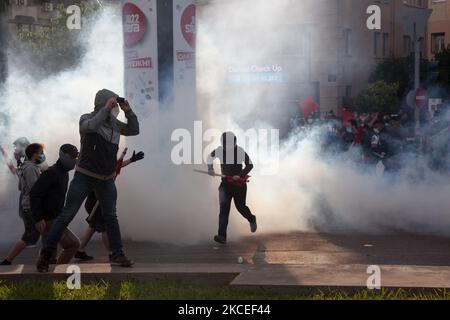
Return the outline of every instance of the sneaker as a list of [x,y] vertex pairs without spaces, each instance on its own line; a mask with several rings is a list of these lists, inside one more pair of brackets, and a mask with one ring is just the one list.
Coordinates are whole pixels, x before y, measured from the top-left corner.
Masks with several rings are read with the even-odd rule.
[[0,264],[2,266],[7,266],[12,265],[12,263],[6,259],[4,259]]
[[214,237],[214,241],[221,244],[225,245],[226,243],[226,238],[222,236],[217,235]]
[[74,257],[76,258],[74,259],[77,259],[85,261],[89,261],[94,259],[94,257],[90,256],[85,252],[77,251],[77,252]]
[[133,261],[129,259],[122,253],[114,257],[111,257],[110,262],[111,264],[120,266],[121,267],[130,267],[135,264],[134,263]]
[[255,233],[257,230],[257,226],[256,217],[255,220],[252,222],[250,222],[250,228],[252,233]]
[[41,254],[38,259],[36,266],[38,272],[45,273],[49,272],[49,268],[50,260],[48,257],[43,254]]

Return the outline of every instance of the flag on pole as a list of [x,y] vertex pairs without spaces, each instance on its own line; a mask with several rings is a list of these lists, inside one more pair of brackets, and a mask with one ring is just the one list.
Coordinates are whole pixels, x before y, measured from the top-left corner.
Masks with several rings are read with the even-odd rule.
[[309,117],[310,115],[319,110],[320,106],[311,98],[313,97],[309,97],[302,101],[301,101],[298,103],[300,111],[303,115],[305,119]]

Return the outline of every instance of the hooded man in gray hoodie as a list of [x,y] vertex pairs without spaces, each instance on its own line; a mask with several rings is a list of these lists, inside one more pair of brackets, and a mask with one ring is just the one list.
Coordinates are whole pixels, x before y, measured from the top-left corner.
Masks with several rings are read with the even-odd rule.
[[[139,125],[137,117],[134,113],[126,100],[119,99],[118,95],[111,91],[104,89],[98,92],[95,98],[95,108],[92,113],[82,115],[79,124],[81,140],[81,148],[74,176],[69,188],[64,208],[55,220],[49,232],[37,263],[37,271],[42,272],[48,272],[50,260],[64,231],[76,215],[84,201],[91,192],[95,191],[103,213],[111,250],[111,263],[125,267],[131,267],[134,263],[126,257],[123,251],[120,230],[116,212],[117,191],[114,180],[120,136],[134,136],[139,134]],[[124,111],[127,123],[116,120],[119,113],[119,107]]]

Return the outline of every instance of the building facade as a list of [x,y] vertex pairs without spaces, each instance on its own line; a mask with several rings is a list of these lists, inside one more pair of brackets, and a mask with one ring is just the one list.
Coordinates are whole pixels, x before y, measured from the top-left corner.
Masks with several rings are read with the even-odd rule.
[[[442,0],[278,0],[272,5],[279,6],[281,2],[289,4],[290,8],[283,18],[283,23],[272,24],[268,21],[266,34],[275,32],[282,35],[276,38],[287,40],[279,43],[279,49],[260,63],[278,66],[283,70],[282,79],[275,74],[272,82],[264,78],[244,85],[263,86],[273,93],[267,100],[277,104],[276,108],[294,108],[297,102],[310,96],[320,105],[323,112],[351,105],[351,101],[366,84],[370,73],[377,64],[384,59],[409,56],[413,49],[413,35],[411,30],[405,30],[401,21],[402,12],[409,10],[421,11],[429,6],[434,10],[429,23],[426,41],[423,45],[423,56],[431,57],[433,52],[450,42],[450,23],[448,17],[450,10],[450,1]],[[10,35],[14,35],[21,31],[34,31],[47,27],[56,14],[55,5],[62,0],[8,0],[9,6],[2,6],[8,16],[7,23]],[[213,8],[219,10],[224,6],[236,6],[248,0],[198,0],[199,16],[204,11]],[[381,8],[381,30],[369,30],[366,25],[368,17],[367,8],[375,4]],[[228,75],[228,87],[231,91],[237,85],[242,87],[242,83],[236,83],[236,74]],[[253,28],[251,24],[237,26],[236,33],[240,27],[243,30]],[[74,4],[74,0],[64,0],[67,5]],[[233,69],[232,61],[226,66]]]
[[[428,2],[417,0],[305,0],[300,1],[278,0],[273,6],[286,5],[289,9],[283,13],[282,24],[277,18],[272,26],[269,18],[266,35],[272,30],[276,30],[278,38],[286,40],[272,56],[266,57],[266,63],[279,65],[283,72],[283,76],[275,79],[272,83],[265,81],[251,83],[232,83],[225,81],[224,87],[230,90],[249,90],[256,85],[268,92],[267,105],[270,114],[287,110],[289,115],[298,111],[298,103],[309,96],[320,105],[321,112],[333,111],[338,112],[343,107],[351,106],[352,100],[368,82],[369,75],[376,65],[384,59],[410,56],[414,48],[414,36],[412,28],[405,28],[405,16],[419,14],[427,8]],[[240,1],[198,0],[198,16],[210,13],[212,7],[216,7],[218,12],[224,11],[223,6],[237,6]],[[377,5],[381,10],[381,30],[369,30],[367,26],[369,15],[366,10],[372,5]],[[251,23],[246,26],[240,26],[243,36],[252,27]],[[417,33],[425,37],[425,23]],[[422,55],[426,54],[423,40],[421,46]],[[278,101],[275,107],[273,101]]]
[[428,0],[429,8],[433,10],[427,26],[427,51],[426,56],[428,60],[433,60],[436,53],[440,52],[444,48],[450,46],[450,0]]
[[7,10],[7,2],[0,2],[0,88],[6,77],[7,66],[6,53],[5,47],[6,48],[7,41],[6,36],[7,38],[6,25],[5,21]]
[[58,1],[44,0],[6,0],[9,1],[8,16],[9,32],[11,36],[16,36],[19,32],[28,31],[38,31],[42,28],[50,26],[51,19],[56,17],[55,3]]

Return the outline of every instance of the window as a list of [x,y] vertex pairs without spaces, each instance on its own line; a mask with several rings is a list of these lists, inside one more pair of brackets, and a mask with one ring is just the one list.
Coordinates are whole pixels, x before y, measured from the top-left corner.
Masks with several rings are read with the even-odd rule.
[[352,96],[352,87],[351,85],[347,85],[346,88],[345,97],[349,98],[350,97]]
[[381,33],[379,32],[375,32],[374,35],[374,55],[377,57],[379,55],[379,51],[380,43]]
[[411,53],[411,37],[407,35],[403,36],[403,47],[404,55],[410,55]]
[[433,33],[431,36],[431,42],[432,40],[431,47],[432,53],[435,54],[441,52],[445,47],[445,33]]
[[345,54],[347,55],[351,55],[351,40],[352,30],[350,29],[345,29],[344,31],[345,49]]
[[382,49],[383,53],[383,57],[385,57],[389,55],[389,49],[390,51],[389,44],[389,35],[388,33],[384,33],[383,36],[383,44]]
[[22,32],[31,32],[35,31],[35,26],[30,24],[17,24],[18,31],[19,33]]

